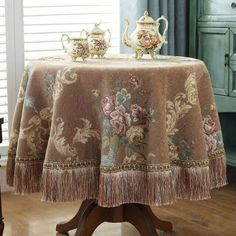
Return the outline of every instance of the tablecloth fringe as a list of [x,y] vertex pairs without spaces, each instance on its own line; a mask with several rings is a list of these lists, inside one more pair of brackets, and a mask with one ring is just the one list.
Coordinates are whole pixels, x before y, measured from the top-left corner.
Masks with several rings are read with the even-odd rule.
[[99,167],[84,167],[82,168],[65,170],[49,169],[44,169],[43,171],[42,180],[41,185],[42,183],[42,201],[59,202],[70,201],[74,201],[80,199],[96,199],[98,195],[98,185]]
[[150,205],[159,205],[170,204],[174,202],[175,196],[173,184],[172,173],[171,171],[153,172],[147,172],[134,170],[132,171],[125,171],[114,173],[100,173],[100,184],[98,202],[99,205],[105,207],[114,207],[122,204],[129,203],[140,203]]
[[42,163],[15,163],[14,185],[16,193],[22,194],[42,191],[42,200],[45,201],[55,202],[72,201],[80,199],[98,199],[99,206],[112,207],[127,203],[139,203],[158,206],[170,204],[174,202],[178,199],[201,200],[210,198],[210,192],[212,188],[221,187],[227,184],[225,160],[224,155],[211,159],[208,166],[182,167],[178,166],[174,166],[169,170],[146,172],[148,171],[133,170],[114,172],[100,172],[99,167],[89,166],[76,169],[56,169],[44,168],[42,172]]
[[135,171],[112,173],[102,173],[100,176],[100,185],[98,202],[100,206],[114,207],[125,203],[132,202],[158,206],[171,204],[178,199],[200,200],[209,199],[210,197],[210,191],[211,187],[208,167],[199,167],[183,168],[175,166],[172,171],[154,172],[147,172]]
[[226,160],[224,154],[222,154],[222,155],[215,158],[210,158],[209,161],[209,170],[210,174],[211,188],[217,188],[225,186],[227,183],[226,163]]
[[173,170],[173,177],[175,177],[175,186],[176,198],[179,199],[198,200],[202,200],[211,198],[210,192],[211,188],[210,178],[209,173],[209,168],[208,166],[206,167],[192,167],[188,168],[176,167]]
[[14,178],[15,161],[15,158],[13,158],[10,156],[8,156],[6,168],[6,181],[9,186],[13,186]]
[[42,174],[43,164],[43,162],[35,162],[33,163],[26,163],[28,164],[22,163],[17,163],[15,164],[14,175],[14,182],[13,184],[15,188],[15,193],[18,194],[22,194],[22,195],[31,193],[38,192],[41,190],[40,182]]

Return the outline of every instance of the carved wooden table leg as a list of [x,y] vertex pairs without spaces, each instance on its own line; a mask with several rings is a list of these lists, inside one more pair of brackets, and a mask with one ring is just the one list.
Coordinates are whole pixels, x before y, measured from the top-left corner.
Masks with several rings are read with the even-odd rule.
[[122,222],[128,222],[134,225],[139,232],[141,236],[158,236],[156,229],[167,231],[172,231],[172,224],[169,222],[160,220],[155,216],[150,207],[145,205],[139,204],[126,204],[116,207],[109,208],[103,207],[98,206],[96,200],[85,200],[82,204],[78,212],[74,218],[68,222],[63,224],[58,224],[56,228],[59,233],[65,233],[69,231],[77,228],[76,236],[91,236],[95,230],[101,223],[106,222],[111,222],[115,223]]
[[95,200],[84,200],[81,205],[79,210],[75,216],[70,220],[67,222],[62,222],[56,225],[56,231],[63,234],[68,232],[69,231],[76,229],[78,226],[79,221],[80,223],[81,217],[88,208],[89,206],[94,204],[95,202]]

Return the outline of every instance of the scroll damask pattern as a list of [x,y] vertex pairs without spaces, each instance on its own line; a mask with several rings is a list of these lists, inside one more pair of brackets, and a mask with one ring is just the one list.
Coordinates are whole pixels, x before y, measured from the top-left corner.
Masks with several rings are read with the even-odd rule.
[[54,101],[58,99],[60,97],[63,90],[63,84],[68,85],[74,84],[78,79],[78,77],[77,73],[73,72],[72,73],[72,68],[68,67],[64,67],[64,68],[57,71],[56,79],[55,83],[53,87],[53,97]]
[[56,149],[61,155],[66,156],[66,161],[71,161],[72,158],[76,159],[76,161],[80,161],[79,160],[78,150],[76,146],[77,143],[81,143],[85,144],[88,142],[89,138],[95,138],[100,141],[100,135],[98,131],[94,129],[92,129],[92,125],[90,121],[86,119],[82,118],[81,120],[83,121],[84,125],[82,128],[76,128],[76,133],[74,134],[71,145],[64,135],[64,123],[63,119],[60,117],[56,119],[56,125],[55,123],[53,130],[54,128],[53,134],[51,138],[52,143],[53,142]]
[[197,91],[196,78],[196,73],[191,73],[187,79],[184,85],[185,89],[185,92],[181,92],[177,93],[175,97],[173,102],[169,100],[166,103],[167,112],[166,119],[167,128],[167,132],[169,139],[169,156],[172,161],[177,160],[187,161],[191,159],[193,154],[192,148],[192,144],[187,143],[185,140],[180,140],[174,135],[180,130],[176,127],[178,120],[184,117],[197,102],[198,95]]
[[[42,153],[44,149],[46,144],[47,144],[50,127],[51,119],[51,110],[47,107],[42,109],[39,113],[30,118],[28,122],[28,126],[20,129],[19,138],[19,139],[23,139],[26,140],[27,146],[29,147],[30,151],[28,152],[28,156],[37,156],[41,153]],[[48,122],[47,126],[43,126],[42,123],[44,122]]]
[[194,105],[197,103],[197,95],[198,97],[196,82],[196,77],[195,73],[191,73],[187,79],[184,86],[185,86],[185,93],[181,92],[176,94],[176,95],[173,102],[169,100],[166,103],[167,114],[166,116],[167,132],[168,136],[173,136],[178,130],[176,127],[177,121],[185,116],[185,114],[189,112],[189,111],[192,107]]

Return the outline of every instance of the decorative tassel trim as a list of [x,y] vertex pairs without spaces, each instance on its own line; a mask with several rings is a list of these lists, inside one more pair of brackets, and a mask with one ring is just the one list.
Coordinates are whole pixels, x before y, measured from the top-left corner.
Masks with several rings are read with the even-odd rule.
[[210,158],[209,161],[209,168],[210,176],[211,186],[212,190],[214,188],[224,187],[223,186],[227,185],[226,165],[226,160],[224,155],[221,156],[216,158]]
[[42,201],[59,202],[70,201],[74,201],[80,199],[96,199],[98,195],[99,167],[85,167],[83,168],[74,169],[66,170],[44,169],[42,176]]
[[210,193],[210,182],[209,171],[209,167],[197,167],[185,168],[177,167],[173,169],[173,174],[175,177],[175,185],[176,197],[179,199],[198,200],[202,200],[211,198]]
[[9,186],[13,186],[14,178],[15,161],[15,158],[8,157],[7,161],[6,170],[6,181]]
[[22,163],[17,163],[17,161],[15,165],[14,176],[14,181],[15,193],[25,195],[23,194],[28,194],[36,192],[38,192],[41,190],[40,186],[40,182],[42,173],[43,163],[39,162],[35,163],[26,163],[28,164]]
[[175,199],[174,187],[173,184],[172,173],[171,171],[155,172],[129,171],[121,171],[123,172],[109,173],[100,173],[100,184],[98,202],[99,205],[105,207],[114,207],[123,204],[132,202],[133,203],[140,203],[148,205],[165,205],[173,203]]
[[138,203],[157,206],[170,204],[174,203],[177,199],[202,200],[210,198],[210,192],[211,188],[224,186],[226,183],[226,170],[224,157],[220,158],[215,158],[210,160],[210,166],[194,167],[185,167],[173,166],[173,170],[155,171],[145,171],[133,170],[114,172],[100,172],[99,167],[89,166],[91,167],[83,167],[75,169],[56,169],[44,168],[42,173],[42,163],[15,163],[14,185],[16,193],[23,194],[37,192],[42,188],[42,201],[56,202],[73,201],[80,199],[98,199],[98,205],[105,207],[115,207],[122,204],[129,203]]

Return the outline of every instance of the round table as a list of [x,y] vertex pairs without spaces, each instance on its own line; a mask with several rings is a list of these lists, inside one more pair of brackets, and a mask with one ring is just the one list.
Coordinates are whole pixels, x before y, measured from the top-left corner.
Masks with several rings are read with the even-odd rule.
[[44,58],[31,63],[25,68],[19,91],[11,134],[7,167],[7,183],[15,188],[16,193],[22,194],[42,191],[42,200],[52,202],[82,199],[94,199],[100,208],[114,208],[128,204],[163,205],[172,203],[179,199],[200,200],[210,198],[210,192],[212,188],[224,186],[226,182],[226,169],[224,148],[219,120],[208,72],[202,61],[190,58],[167,56],[160,56],[155,60],[146,59],[136,60],[127,55],[119,55],[100,59],[89,59],[85,62],[71,62],[67,57]]

